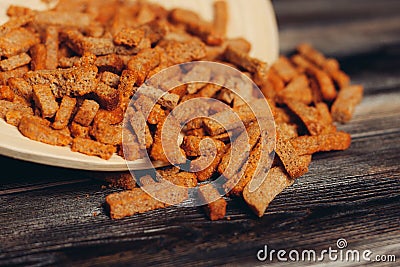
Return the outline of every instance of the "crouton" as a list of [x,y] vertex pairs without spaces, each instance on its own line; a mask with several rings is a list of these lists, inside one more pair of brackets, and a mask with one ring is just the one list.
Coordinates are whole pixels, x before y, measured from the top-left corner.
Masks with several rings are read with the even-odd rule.
[[68,146],[71,142],[71,137],[64,134],[56,130],[51,129],[50,127],[42,124],[34,123],[36,122],[29,117],[31,116],[24,116],[20,121],[18,128],[21,133],[28,138],[33,140],[52,145],[59,146]]
[[287,174],[279,167],[274,167],[269,171],[267,176],[259,187],[255,190],[251,191],[249,183],[245,188],[243,194],[244,199],[249,206],[258,217],[262,217],[264,215],[265,211],[274,198],[286,188],[293,184],[293,180],[291,180]]
[[66,96],[64,96],[61,102],[60,107],[57,112],[53,123],[52,126],[54,129],[59,130],[66,128],[69,123],[71,117],[76,105],[76,99]]
[[334,120],[342,123],[346,123],[352,118],[356,105],[361,101],[363,94],[363,87],[359,85],[353,85],[355,86],[350,86],[342,88],[339,92],[339,94],[333,105],[331,109],[332,116]]
[[29,64],[31,60],[31,58],[28,54],[24,53],[21,54],[17,55],[16,55],[4,60],[0,61],[0,69],[3,71],[9,71],[25,65]]
[[39,43],[40,41],[39,37],[30,31],[24,28],[17,28],[13,30],[0,37],[0,56],[4,56],[8,58],[23,53],[27,52],[31,47]]
[[115,152],[116,152],[116,148],[115,147],[111,145],[107,145],[99,142],[84,138],[79,137],[74,139],[73,139],[72,143],[71,150],[75,152],[79,152],[90,156],[97,156],[101,158],[106,160],[110,159]]
[[74,122],[78,123],[83,126],[90,126],[98,111],[100,107],[99,104],[95,101],[86,99],[79,108],[79,109],[74,118]]
[[33,99],[37,107],[40,109],[42,117],[47,118],[51,118],[55,115],[59,108],[59,106],[56,100],[54,95],[51,90],[50,86],[46,85],[34,85],[33,88]]

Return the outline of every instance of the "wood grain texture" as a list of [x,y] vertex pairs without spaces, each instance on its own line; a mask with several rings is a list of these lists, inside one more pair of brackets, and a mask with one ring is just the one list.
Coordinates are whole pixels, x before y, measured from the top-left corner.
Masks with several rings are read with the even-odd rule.
[[[86,173],[52,168],[0,158],[3,171],[0,176],[0,265],[78,265],[87,266],[122,265],[147,266],[152,265],[173,266],[188,265],[192,266],[237,265],[251,266],[266,264],[270,266],[308,266],[312,263],[257,262],[256,253],[266,244],[272,249],[314,249],[318,251],[335,246],[337,238],[346,238],[350,249],[371,250],[376,254],[395,254],[400,261],[400,165],[400,29],[395,10],[399,8],[400,1],[342,0],[334,1],[326,0],[279,0],[274,2],[281,27],[281,45],[285,53],[290,53],[298,42],[307,41],[331,56],[338,56],[344,70],[350,74],[355,83],[361,83],[366,86],[365,98],[357,109],[352,123],[338,127],[352,134],[353,142],[350,149],[343,152],[323,153],[315,155],[308,174],[298,180],[274,200],[263,218],[257,219],[242,201],[228,199],[228,220],[209,222],[199,208],[170,208],[138,215],[119,221],[111,221],[103,209],[104,197],[114,190],[101,188],[102,183],[88,178]],[[395,263],[349,263],[327,262],[328,266],[395,266]]]

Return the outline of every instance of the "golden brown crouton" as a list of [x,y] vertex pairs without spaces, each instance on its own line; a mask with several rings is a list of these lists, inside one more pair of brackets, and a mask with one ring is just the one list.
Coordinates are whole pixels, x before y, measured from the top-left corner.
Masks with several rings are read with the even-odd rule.
[[76,99],[66,96],[64,96],[61,102],[60,107],[57,112],[54,121],[52,125],[53,128],[59,130],[66,128],[69,123],[71,117],[76,105]]
[[293,180],[291,180],[285,172],[279,167],[273,167],[269,172],[266,178],[258,188],[254,191],[250,191],[250,183],[246,186],[243,192],[243,196],[245,201],[258,217],[262,217],[264,214],[266,209],[274,198],[280,193],[287,187],[293,184]]
[[55,115],[59,108],[59,106],[51,90],[50,86],[46,85],[34,85],[33,88],[33,99],[37,107],[40,109],[42,117],[47,118],[51,118]]
[[51,129],[50,127],[42,124],[36,123],[34,119],[33,121],[30,116],[24,116],[20,121],[18,128],[22,134],[30,139],[44,143],[57,146],[68,146],[71,142],[71,137],[64,134],[56,130]]
[[115,152],[116,152],[116,148],[114,146],[110,145],[103,144],[99,142],[79,137],[74,139],[72,143],[71,150],[75,152],[79,152],[90,156],[97,156],[106,160],[110,159]]
[[100,107],[98,103],[95,101],[86,99],[82,104],[79,109],[74,118],[74,121],[82,125],[83,126],[90,126],[98,111]]
[[345,123],[349,121],[352,117],[356,106],[361,100],[363,95],[363,87],[359,85],[353,85],[355,86],[350,86],[342,88],[339,92],[339,94],[331,109],[333,119],[338,122]]

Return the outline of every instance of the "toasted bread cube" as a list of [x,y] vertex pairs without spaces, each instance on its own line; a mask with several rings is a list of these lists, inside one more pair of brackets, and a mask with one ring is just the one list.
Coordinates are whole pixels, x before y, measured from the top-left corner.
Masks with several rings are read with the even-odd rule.
[[320,114],[321,122],[325,127],[321,134],[324,134],[335,133],[337,130],[336,126],[333,123],[333,119],[330,112],[329,108],[327,104],[323,102],[318,102],[320,103],[316,103],[315,106],[319,113]]
[[179,100],[179,96],[174,94],[169,93],[162,90],[154,87],[152,86],[144,86],[146,87],[141,87],[141,90],[137,93],[140,93],[140,95],[143,95],[151,99],[156,100],[158,104],[167,109],[172,110],[178,105]]
[[11,16],[9,20],[7,22],[0,26],[0,35],[3,35],[13,30],[32,22],[33,18],[33,15],[31,14],[23,14],[19,16]]
[[87,94],[93,92],[97,85],[97,74],[98,70],[96,66],[85,64],[78,67],[73,67],[68,69],[46,70],[31,71],[25,74],[24,73],[24,78],[32,85],[39,84],[43,84],[50,85],[54,94],[57,98],[61,98],[66,95],[71,96],[82,96]]
[[83,138],[90,139],[90,134],[89,136],[90,128],[91,127],[86,127],[74,122],[72,122],[70,126],[70,128],[71,136],[75,138],[79,138],[77,137]]
[[4,60],[0,61],[0,69],[3,71],[9,71],[25,65],[29,64],[31,60],[31,57],[26,53],[21,53],[23,54],[16,55]]
[[75,56],[73,57],[60,57],[58,61],[58,66],[62,68],[70,68],[79,64],[80,58],[81,57]]
[[20,121],[18,129],[25,136],[33,140],[52,145],[59,146],[68,146],[71,142],[71,137],[60,132],[52,129],[48,126],[38,123],[34,120],[32,120],[31,116],[24,116]]
[[19,124],[22,118],[27,115],[23,112],[19,110],[11,110],[9,111],[8,111],[5,117],[6,122],[11,125],[18,127]]
[[136,73],[136,77],[137,77],[136,83],[138,86],[142,85],[148,76],[149,72],[160,64],[160,50],[158,49],[145,49],[141,51],[128,62],[128,69]]
[[8,82],[9,78],[20,78],[24,76],[24,74],[28,72],[29,70],[28,66],[23,66],[13,70],[4,72],[0,72],[0,85],[7,85],[7,80]]
[[38,45],[34,45],[30,50],[31,60],[31,68],[33,71],[46,69],[47,54],[47,50],[45,45],[43,44],[36,44]]
[[339,122],[344,123],[348,122],[352,118],[356,105],[361,102],[363,94],[363,87],[359,85],[353,85],[355,86],[350,86],[342,88],[339,92],[339,94],[333,105],[331,109],[332,116],[334,120]]
[[210,164],[204,168],[205,164],[201,161],[200,160],[196,160],[192,161],[191,166],[191,171],[196,171],[196,175],[199,182],[203,182],[209,180],[213,175],[216,171],[221,161],[223,153],[221,152],[220,152],[215,155],[208,155],[205,157],[209,157],[205,160],[202,161],[207,162],[211,161],[212,160]]
[[285,139],[287,138],[278,130],[278,135],[276,145],[276,150],[275,148],[276,153],[283,164],[287,172],[291,178],[298,178],[308,172],[308,168],[311,161],[311,155],[299,155],[298,151],[294,148],[290,141]]
[[117,90],[103,83],[99,83],[94,91],[95,97],[97,101],[103,109],[109,110],[110,111],[115,109],[118,105],[120,100],[119,98],[119,94]]
[[125,45],[131,47],[135,47],[139,45],[139,44],[145,36],[146,33],[144,29],[138,28],[139,29],[129,28],[124,28],[114,36],[114,43],[118,45]]
[[12,102],[14,100],[15,94],[13,90],[11,90],[9,86],[2,85],[1,87],[0,85],[0,100],[4,100]]
[[334,71],[335,70],[339,70],[339,65],[337,61],[336,60],[328,59],[321,53],[313,48],[311,45],[307,44],[303,43],[305,44],[300,44],[297,48],[298,52],[304,57],[308,60],[322,69]]
[[299,155],[310,155],[318,152],[327,151],[331,151],[335,150],[337,151],[341,150],[345,150],[349,148],[351,143],[351,136],[344,132],[334,132],[336,133],[331,133],[315,136],[301,136],[290,140],[291,144]]
[[210,219],[212,221],[220,220],[224,218],[226,214],[226,208],[227,204],[225,200],[221,196],[217,189],[212,186],[211,184],[206,184],[208,185],[201,186],[199,190],[199,195],[202,199],[207,205],[205,209],[207,215]]
[[293,100],[301,102],[307,105],[311,103],[313,99],[311,90],[309,87],[309,83],[307,78],[305,75],[301,75],[294,78],[293,79],[285,88],[277,93],[278,99],[282,102]]
[[129,172],[125,172],[99,173],[99,174],[96,178],[98,177],[104,180],[108,183],[109,183],[108,187],[113,188],[128,190],[133,190],[131,189],[137,188],[136,181],[136,179],[133,174],[132,174],[128,171]]
[[82,55],[89,52],[97,56],[102,55],[106,55],[114,53],[116,51],[115,46],[112,39],[104,38],[84,37],[79,31],[75,30],[68,30],[62,33],[64,34],[67,41],[66,44],[74,51],[80,55]]
[[148,113],[149,110],[151,110],[150,114],[148,115],[147,122],[152,125],[156,125],[164,120],[166,116],[165,110],[161,109],[161,105],[157,104],[154,105],[154,103],[150,98],[143,95],[140,95],[136,101],[134,101],[134,104],[135,108],[143,114]]
[[251,57],[246,53],[237,49],[237,48],[230,46],[228,46],[225,51],[224,56],[228,61],[246,70],[255,75],[254,81],[258,84],[260,84],[259,80],[263,80],[262,79],[267,77],[267,72],[268,68],[266,63],[259,60]]
[[32,99],[33,95],[33,89],[31,85],[22,78],[9,78],[8,80],[8,84],[11,90],[14,91],[15,94],[20,96],[24,98],[29,101]]
[[24,28],[17,28],[0,37],[0,56],[11,57],[23,53],[27,52],[30,48],[40,42],[39,37],[30,31]]
[[114,54],[110,54],[110,55],[101,56],[97,57],[95,64],[99,69],[99,72],[103,72],[106,71],[114,73],[119,74],[121,73],[124,67],[124,63],[122,59],[118,55]]
[[74,121],[82,125],[83,126],[90,126],[94,119],[100,107],[100,105],[95,101],[86,99],[82,104],[79,109],[74,118]]
[[311,135],[318,135],[324,132],[326,126],[323,121],[320,112],[315,107],[307,106],[306,104],[299,102],[291,101],[286,102],[286,103],[290,109],[291,110],[301,119],[307,128]]
[[257,143],[261,134],[260,129],[256,122],[248,127],[247,131],[243,132],[239,136],[234,142],[231,147],[228,148],[222,158],[221,162],[218,167],[218,172],[224,175],[227,179],[231,179],[241,168],[247,159],[250,152]]
[[[232,195],[241,196],[243,191],[245,187],[255,176],[259,176],[259,168],[267,168],[272,161],[269,157],[271,151],[267,151],[266,147],[268,146],[268,139],[264,134],[258,142],[250,152],[246,163],[236,175],[226,183],[224,185],[225,190],[230,192],[228,193]],[[267,153],[267,157],[262,153]]]
[[137,139],[139,143],[141,149],[147,149],[151,147],[153,143],[153,138],[146,122],[146,120],[141,112],[137,112],[132,109],[128,109],[129,115],[130,116],[129,121],[132,128],[137,137]]
[[71,117],[76,105],[76,100],[77,99],[66,96],[64,96],[61,102],[60,108],[59,109],[56,114],[53,125],[51,126],[55,129],[60,130],[66,128],[69,123]]
[[73,28],[84,29],[89,26],[91,22],[91,18],[89,14],[87,14],[80,12],[76,12],[76,10],[62,11],[49,10],[47,11],[43,11],[35,13],[35,22],[39,27],[44,28],[51,26],[56,26],[62,28]]
[[17,17],[29,15],[31,15],[35,12],[31,9],[26,7],[15,5],[10,5],[7,9],[7,15],[10,17]]
[[175,185],[183,187],[192,188],[196,187],[198,183],[197,184],[197,179],[196,174],[189,172],[181,172],[177,173],[165,172],[161,172],[157,170],[157,174],[161,175],[162,179],[166,180],[174,184]]
[[[121,219],[128,216],[131,216],[138,213],[142,213],[161,208],[165,208],[169,205],[158,200],[152,196],[148,194],[140,188],[134,188],[134,189],[127,191],[111,194],[106,197],[106,202],[109,207],[110,211],[110,215],[112,219]],[[154,193],[160,197],[156,198],[169,199],[173,203],[177,204],[187,199],[187,190],[176,190],[175,188],[171,188],[171,186],[163,186]],[[157,189],[158,183],[153,182],[147,185],[149,187],[153,187]]]
[[130,161],[134,161],[143,158],[145,155],[146,151],[141,149],[136,137],[129,129],[124,128],[122,129],[123,137],[123,149],[120,150],[120,156],[124,157],[126,160]]
[[218,45],[222,44],[223,40],[223,36],[217,34],[214,29],[212,24],[205,21],[199,16],[194,12],[187,10],[178,8],[171,11],[170,15],[170,19],[175,23],[182,24],[186,27],[186,30],[192,34],[196,35],[209,45]]
[[140,26],[139,28],[145,31],[145,35],[147,40],[149,40],[151,44],[155,44],[157,43],[164,38],[168,31],[168,29],[169,25],[163,21],[159,20],[154,20]]
[[[150,154],[153,160],[157,160],[165,162],[170,162],[170,159],[173,164],[182,164],[186,162],[186,158],[182,149],[177,149],[178,147],[177,139],[179,135],[179,131],[180,127],[179,123],[172,117],[168,124],[165,123],[166,120],[158,124],[154,137],[154,142]],[[164,140],[162,140],[162,136],[164,133]],[[169,159],[167,156],[168,153]]]
[[191,39],[181,42],[183,41],[172,40],[164,41],[160,42],[160,46],[164,49],[168,57],[169,62],[173,65],[174,64],[179,64],[202,59],[206,57],[207,53],[205,44],[197,39]]
[[300,55],[296,55],[292,57],[292,60],[296,65],[306,69],[307,73],[308,73],[314,77],[319,87],[322,96],[324,100],[328,101],[332,101],[336,98],[337,94],[335,87],[331,78],[328,74],[317,67]]
[[[259,99],[251,103],[252,106],[251,108],[248,104],[237,107],[232,110],[225,110],[221,112],[217,113],[213,115],[208,119],[204,120],[204,125],[208,133],[213,136],[221,134],[227,131],[233,130],[240,127],[242,125],[248,125],[252,122],[261,118],[256,118],[255,113],[256,110],[252,111],[252,107],[260,109],[265,105],[265,99]],[[262,114],[262,116],[268,116],[268,114]],[[224,125],[220,124],[223,123]]]
[[100,81],[110,87],[114,88],[118,88],[118,86],[120,82],[120,76],[111,72],[106,71],[101,74],[101,76]]
[[32,108],[28,106],[18,103],[11,102],[4,100],[0,100],[0,118],[4,118],[6,115],[10,110],[17,110],[27,114],[33,114]]
[[258,217],[262,217],[264,215],[265,211],[274,198],[286,188],[293,184],[293,180],[291,180],[285,172],[279,167],[274,167],[269,171],[267,176],[262,183],[256,190],[252,191],[250,189],[250,183],[244,188],[243,195],[244,199],[249,206]]
[[294,67],[286,57],[281,56],[272,66],[272,67],[282,79],[283,81],[287,83],[289,82],[298,75],[298,73]]
[[90,133],[96,140],[102,143],[106,144],[117,145],[121,145],[122,143],[122,127],[119,125],[111,125],[104,123],[101,122],[97,123],[91,128]]
[[106,160],[110,159],[115,152],[116,152],[116,148],[114,146],[110,145],[103,144],[99,142],[79,137],[74,139],[72,143],[71,150],[75,152],[79,152],[90,156],[97,156]]
[[215,34],[223,38],[226,36],[228,23],[228,6],[226,2],[226,1],[221,0],[219,1],[215,1],[214,4],[214,13],[213,26]]
[[51,118],[55,115],[59,108],[59,106],[51,89],[50,86],[46,85],[34,85],[33,88],[33,99],[36,105],[40,110],[43,118]]
[[124,119],[124,111],[122,110],[123,109],[119,107],[111,111],[100,109],[97,113],[94,119],[94,123],[96,124],[102,122],[111,125],[113,125],[121,123]]
[[58,66],[58,56],[59,44],[59,40],[58,35],[59,37],[59,31],[57,27],[51,26],[47,28],[46,28],[44,41],[46,49],[46,69],[56,69]]
[[[121,75],[120,81],[118,86],[118,90],[120,95],[120,101],[121,103],[124,101],[121,101],[123,99],[127,99],[129,103],[131,97],[136,93],[137,89],[135,86],[137,79],[137,73],[134,71],[128,70],[124,70]],[[126,106],[122,108],[126,109]]]
[[322,96],[324,100],[328,101],[332,101],[336,98],[337,94],[337,92],[334,85],[332,80],[327,73],[326,73],[322,71],[312,71],[319,85]]

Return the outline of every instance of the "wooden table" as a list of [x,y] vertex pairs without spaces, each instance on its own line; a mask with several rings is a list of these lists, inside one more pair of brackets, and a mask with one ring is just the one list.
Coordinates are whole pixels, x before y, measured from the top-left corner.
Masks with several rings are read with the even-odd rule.
[[[102,206],[105,196],[113,190],[101,188],[102,183],[91,179],[84,173],[47,167],[1,158],[0,195],[0,265],[57,265],[61,264],[98,265],[211,265],[230,264],[251,265],[264,264],[256,260],[256,253],[266,245],[271,249],[314,249],[318,251],[331,247],[336,248],[337,239],[346,238],[349,249],[371,250],[376,254],[395,254],[400,262],[400,141],[400,15],[400,0],[280,0],[274,2],[280,25],[282,53],[290,53],[298,42],[308,41],[330,56],[338,57],[344,70],[352,76],[354,83],[362,83],[366,89],[364,101],[357,109],[354,119],[351,123],[339,128],[351,132],[353,139],[352,147],[347,151],[315,155],[309,172],[274,200],[264,218],[258,219],[248,210],[242,201],[229,201],[228,216],[230,220],[209,222],[198,208],[169,208],[131,217],[120,221],[113,221],[104,213]],[[389,266],[395,263],[372,263],[371,266]],[[280,266],[285,263],[275,261],[266,265]],[[311,265],[310,261],[293,265]],[[345,265],[338,261],[331,265]],[[350,266],[357,263],[346,263]]]

